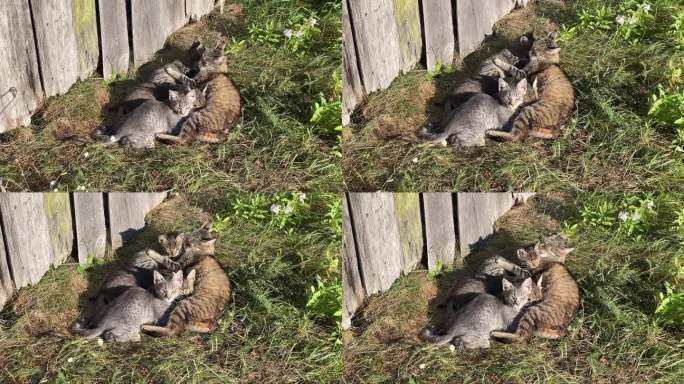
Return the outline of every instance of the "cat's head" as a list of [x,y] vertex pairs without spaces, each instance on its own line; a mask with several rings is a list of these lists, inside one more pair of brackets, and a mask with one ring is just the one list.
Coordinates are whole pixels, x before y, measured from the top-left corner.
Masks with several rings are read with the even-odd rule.
[[216,239],[210,232],[212,225],[210,221],[197,230],[186,235],[184,242],[184,248],[193,254],[204,255],[213,255],[215,250],[214,246]]
[[183,248],[183,244],[185,239],[185,234],[181,233],[172,232],[172,233],[163,234],[158,236],[158,242],[166,255],[172,258],[178,257],[181,253]]
[[170,277],[166,278],[156,270],[153,273],[154,289],[155,295],[160,299],[168,301],[172,301],[182,294],[184,279],[182,270],[174,273]]
[[552,258],[556,261],[564,263],[568,254],[575,249],[567,247],[555,236],[552,236],[541,242],[536,243],[530,251],[523,249],[517,249],[517,257],[520,264],[525,268],[532,270],[538,268],[544,259]]
[[207,49],[200,44],[197,49],[201,54],[199,59],[198,66],[200,73],[212,73],[227,72],[227,59],[225,55],[225,50],[227,42],[224,38],[214,49]]
[[523,282],[516,285],[510,282],[506,278],[502,279],[503,291],[502,297],[504,302],[508,305],[513,306],[517,308],[521,308],[529,303],[541,300],[542,296],[542,279],[541,276],[536,285],[532,279],[533,278],[526,278]]
[[557,32],[552,32],[545,37],[540,39],[536,39],[531,45],[529,53],[530,60],[534,60],[540,63],[553,64],[560,64],[560,53],[561,49],[556,42]]
[[499,77],[499,97],[501,104],[513,108],[517,108],[523,104],[526,95],[528,91],[528,81],[524,78],[516,83],[513,87],[505,80]]
[[190,90],[184,90],[180,91],[170,90],[169,93],[169,106],[173,111],[179,115],[184,117],[189,115],[195,107],[197,101],[199,96],[200,91],[197,89],[192,89]]

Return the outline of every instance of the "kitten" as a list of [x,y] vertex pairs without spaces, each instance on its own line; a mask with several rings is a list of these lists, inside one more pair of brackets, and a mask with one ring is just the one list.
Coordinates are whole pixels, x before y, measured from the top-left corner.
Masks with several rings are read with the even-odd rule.
[[540,89],[538,102],[526,107],[518,114],[510,127],[510,131],[494,130],[487,132],[487,136],[504,141],[518,141],[523,140],[529,136],[545,139],[556,139],[560,134],[560,130],[574,108],[575,100],[575,94],[572,84],[565,73],[559,66],[561,49],[555,42],[556,33],[552,33],[545,38],[534,42],[530,51],[530,61],[523,69],[525,77],[537,74],[536,78]]
[[432,330],[424,330],[423,337],[426,341],[439,345],[451,343],[458,347],[466,349],[485,348],[490,348],[490,332],[496,329],[507,329],[514,323],[520,312],[526,305],[541,298],[540,287],[533,282],[530,277],[517,286],[502,278],[503,293],[501,298],[485,293],[480,294],[464,307],[457,312],[452,323],[445,334],[437,334]]
[[[200,95],[197,89],[186,91],[169,91],[168,105],[162,101],[154,100],[148,100],[124,117],[116,133],[108,137],[108,145],[120,142],[125,146],[134,149],[147,149],[155,147],[155,135],[159,133],[172,133],[177,131],[184,120],[193,110]],[[103,134],[99,132],[94,135],[99,138],[103,138]]]
[[526,79],[520,80],[512,89],[504,79],[499,79],[499,100],[492,96],[485,94],[477,94],[452,112],[447,118],[442,132],[437,133],[429,131],[429,127],[424,127],[417,135],[427,141],[437,142],[448,140],[455,147],[484,146],[487,130],[497,129],[506,124],[524,102],[524,98],[528,90],[528,84]]
[[193,295],[183,300],[173,309],[165,326],[146,325],[142,327],[143,331],[158,336],[166,337],[175,335],[187,329],[195,332],[206,333],[213,331],[217,326],[217,320],[220,316],[225,306],[230,300],[230,283],[228,277],[222,267],[213,257],[215,239],[209,234],[209,227],[206,225],[185,239],[183,254],[177,259],[183,268],[193,268],[197,273],[198,281],[195,286]]
[[492,337],[513,342],[523,342],[534,336],[551,339],[561,338],[566,332],[567,328],[572,321],[579,307],[579,288],[577,282],[564,264],[567,254],[574,249],[542,243],[538,243],[530,253],[523,249],[518,250],[518,260],[533,274],[533,278],[546,281],[542,288],[543,297],[540,303],[526,309],[519,320],[518,326],[511,331],[492,331]]
[[[153,271],[154,283],[154,294],[140,287],[132,287],[114,301],[109,307],[93,329],[81,329],[74,332],[78,335],[89,339],[101,336],[106,340],[110,340],[118,342],[136,342],[141,340],[140,330],[142,325],[148,323],[155,323],[162,319],[167,311],[172,305],[175,299],[182,294],[183,281],[183,271],[178,271],[170,279],[166,279],[157,271]],[[187,278],[194,278],[195,271],[191,271]]]
[[214,50],[207,50],[200,46],[197,51],[202,52],[202,56],[199,62],[199,72],[193,79],[196,83],[207,87],[206,106],[194,113],[182,123],[179,134],[160,133],[156,135],[157,139],[167,144],[188,145],[197,140],[208,143],[217,143],[226,139],[229,130],[239,118],[241,113],[241,100],[239,92],[227,74],[227,59],[224,53],[226,42],[222,41]]

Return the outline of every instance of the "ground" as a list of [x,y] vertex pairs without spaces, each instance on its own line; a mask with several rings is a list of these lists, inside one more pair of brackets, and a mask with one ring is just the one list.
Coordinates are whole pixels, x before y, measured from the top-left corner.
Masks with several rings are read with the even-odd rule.
[[[660,116],[648,115],[659,85],[670,92],[677,92],[683,80],[681,69],[684,62],[684,21],[684,6],[680,1],[592,0],[538,0],[525,9],[515,11],[501,20],[495,28],[495,35],[487,40],[480,49],[452,68],[446,67],[432,74],[420,68],[398,77],[388,89],[372,94],[353,114],[351,123],[343,132],[343,170],[346,188],[355,191],[389,190],[394,191],[523,191],[598,191],[681,190],[684,168],[674,141],[679,140],[676,118],[660,120]],[[482,60],[508,46],[526,32],[535,31],[540,34],[557,29],[561,31],[561,65],[571,79],[577,94],[576,106],[559,139],[552,141],[533,139],[517,144],[489,142],[486,147],[457,150],[421,143],[414,134],[427,121],[439,121],[442,98],[462,79],[475,73]],[[628,16],[647,4],[651,6],[646,17],[637,12],[636,32],[626,39],[631,24],[618,25],[615,18],[621,13]],[[678,117],[684,112],[680,102]]]
[[[67,264],[51,269],[38,284],[20,290],[0,313],[0,383],[115,383],[119,382],[170,383],[200,382],[205,383],[338,383],[341,370],[341,343],[339,339],[339,317],[341,292],[338,256],[340,247],[339,222],[340,196],[318,194],[306,195],[285,194],[231,195],[208,200],[206,196],[172,198],[148,215],[148,226],[132,243],[118,250],[113,257],[82,270],[75,264]],[[141,343],[100,345],[94,340],[87,341],[70,336],[68,328],[93,295],[103,277],[138,250],[154,244],[158,233],[196,228],[212,216],[217,237],[216,256],[230,277],[233,299],[228,305],[215,332],[205,335],[187,333],[171,339],[157,339],[145,336]],[[275,214],[262,206],[271,202],[293,208],[292,214]]]
[[[647,196],[583,194],[577,197],[558,195],[541,195],[508,213],[497,221],[495,235],[485,241],[480,249],[463,260],[457,260],[453,269],[441,273],[413,272],[398,279],[388,291],[372,296],[354,319],[352,329],[344,332],[344,377],[351,383],[605,383],[675,383],[684,373],[684,320],[672,325],[656,308],[661,308],[666,284],[676,285],[682,292],[681,228],[673,224],[684,206],[682,195]],[[474,270],[479,261],[496,253],[509,257],[517,247],[533,243],[542,237],[564,231],[575,248],[566,263],[580,285],[581,307],[566,336],[558,341],[536,339],[524,345],[494,344],[490,350],[452,351],[427,345],[417,337],[433,315],[438,316],[437,305],[443,300],[448,289],[459,275]],[[619,220],[623,211],[632,216],[638,211],[642,218]]]
[[[117,146],[106,146],[93,142],[89,133],[107,119],[107,105],[121,96],[132,83],[125,74],[105,74],[105,79],[90,79],[76,83],[66,95],[50,98],[33,118],[31,126],[0,135],[0,176],[4,187],[11,191],[81,190],[96,191],[158,191],[165,190],[188,191],[282,191],[339,190],[341,182],[337,122],[327,119],[311,121],[318,115],[339,114],[340,82],[340,3],[333,1],[309,0],[291,0],[275,2],[263,0],[228,1],[224,15],[212,14],[209,18],[187,28],[169,39],[169,48],[188,47],[194,38],[200,38],[210,46],[221,35],[231,38],[226,53],[229,64],[229,75],[235,82],[243,99],[243,116],[232,129],[226,142],[217,145],[195,144],[189,147],[159,146],[153,150],[136,153]],[[142,68],[141,72],[173,59],[178,49],[163,51],[149,64]],[[304,32],[303,36],[288,39],[283,32],[286,28]],[[316,23],[310,27],[312,17]]]

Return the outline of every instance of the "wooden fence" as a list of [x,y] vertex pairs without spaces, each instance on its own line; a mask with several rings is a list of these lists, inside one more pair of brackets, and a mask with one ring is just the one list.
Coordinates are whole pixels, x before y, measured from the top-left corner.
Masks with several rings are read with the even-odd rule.
[[389,288],[400,275],[411,271],[423,263],[431,271],[439,265],[451,265],[457,257],[466,257],[478,243],[492,234],[495,221],[515,205],[525,201],[535,194],[527,193],[348,193],[343,200],[343,328],[349,328],[354,313],[368,296]]
[[15,290],[28,285],[37,283],[52,265],[58,265],[64,262],[69,256],[74,255],[80,263],[84,263],[89,255],[98,258],[104,257],[108,246],[115,250],[145,226],[145,215],[167,196],[163,193],[0,193],[0,309],[7,302]]
[[514,8],[515,0],[343,0],[343,115],[343,124],[347,125],[354,109],[366,95],[389,86],[396,76],[411,69],[422,60],[428,69],[433,70],[438,64],[451,64],[456,56],[464,57],[476,49],[486,36],[491,34],[495,23]]
[[127,73],[132,62],[135,68],[147,61],[164,43],[167,36],[190,20],[199,18],[213,9],[217,0],[1,0],[0,5],[0,53],[0,107],[0,132],[30,124],[30,118],[45,98],[65,93],[77,80],[87,78],[99,69],[105,78],[114,72]]

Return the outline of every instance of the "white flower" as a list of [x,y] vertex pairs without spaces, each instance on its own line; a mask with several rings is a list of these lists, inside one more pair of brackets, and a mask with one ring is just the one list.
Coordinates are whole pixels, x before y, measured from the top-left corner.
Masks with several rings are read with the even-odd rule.
[[449,348],[451,352],[454,352],[456,349],[456,347],[452,344],[450,344]]
[[634,212],[631,216],[631,220],[635,222],[636,222],[640,221],[641,217],[641,216],[638,212]]
[[626,221],[628,217],[628,213],[625,211],[620,211],[618,215],[619,220],[624,221]]
[[654,205],[653,201],[649,200],[645,202],[645,207],[650,210],[653,209]]
[[50,186],[51,188],[55,186],[57,182],[57,181],[54,180],[50,182]]
[[75,360],[71,357],[67,359],[67,362],[71,363]]
[[271,212],[272,212],[276,214],[280,213],[281,209],[281,207],[279,205],[273,204],[270,207]]
[[301,31],[296,31],[294,35],[295,35],[296,38],[301,38],[303,36],[303,32]]
[[420,369],[424,369],[426,368],[426,364],[422,363],[424,364],[420,364],[419,367]]
[[283,33],[288,39],[292,37],[293,33],[293,30],[291,29],[285,29]]
[[636,16],[632,15],[628,20],[628,23],[631,25],[633,25],[637,23],[637,19]]
[[300,193],[299,196],[299,200],[300,202],[304,202],[306,198],[306,193]]
[[99,346],[102,346],[104,344],[104,340],[103,339],[98,337],[97,342]]
[[314,27],[317,23],[317,19],[312,17],[313,18],[310,18],[308,22],[311,27]]
[[88,158],[90,156],[89,152],[85,152],[83,155],[84,158]]
[[625,22],[625,17],[621,15],[618,15],[615,20],[619,25],[623,25]]
[[293,212],[293,209],[291,207],[287,206],[286,206],[283,211],[285,214],[289,214]]
[[414,162],[414,164],[418,163],[418,158],[416,157],[411,160],[413,164]]
[[647,3],[648,4],[644,4],[643,9],[645,12],[649,12],[651,9],[651,5]]

